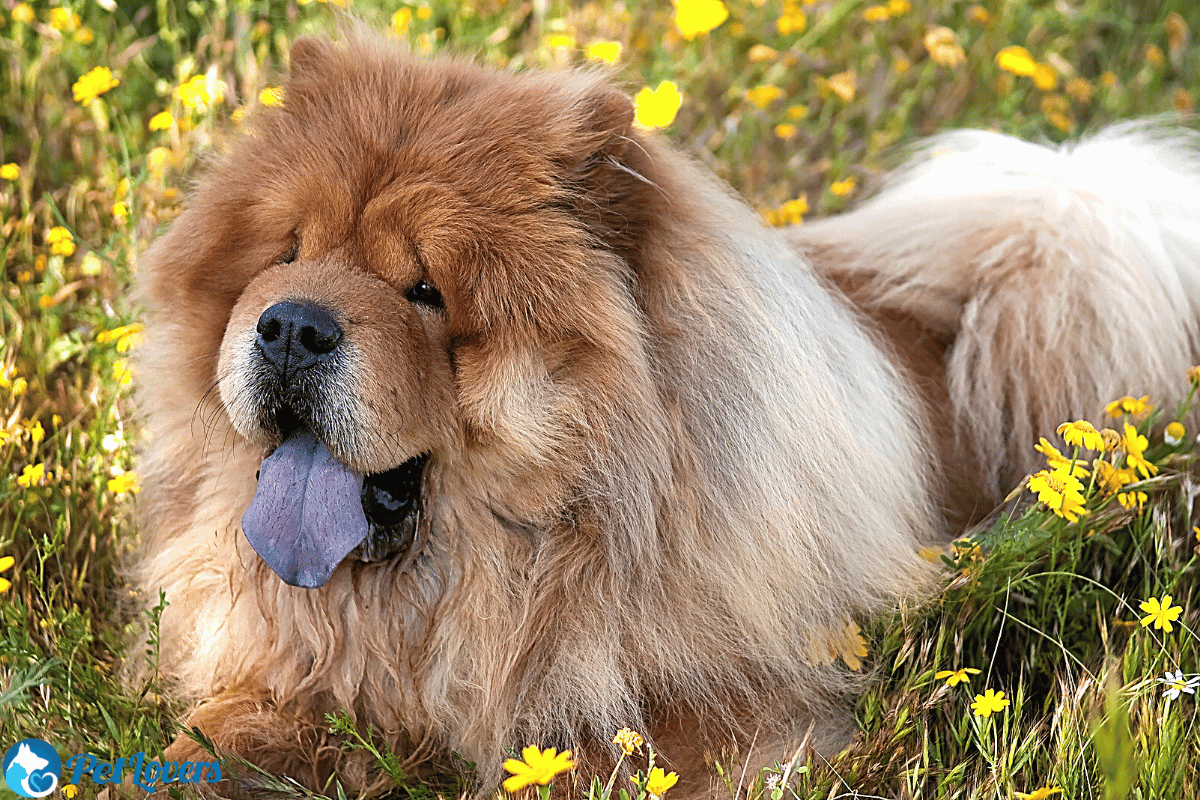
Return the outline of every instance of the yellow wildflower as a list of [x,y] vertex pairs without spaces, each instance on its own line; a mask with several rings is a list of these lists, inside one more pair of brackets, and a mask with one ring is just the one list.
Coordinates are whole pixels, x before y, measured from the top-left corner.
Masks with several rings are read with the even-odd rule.
[[576,45],[576,40],[574,36],[568,33],[557,33],[546,36],[546,45],[551,49],[574,49]]
[[1172,446],[1176,446],[1180,444],[1186,435],[1186,428],[1179,422],[1175,421],[1168,424],[1164,431],[1164,442]]
[[174,123],[174,118],[170,111],[161,111],[150,118],[148,125],[149,130],[153,131],[168,130]]
[[772,60],[777,57],[778,53],[775,49],[767,45],[759,43],[752,46],[749,50],[747,56],[750,61],[755,63]]
[[[1038,444],[1034,446],[1035,450],[1043,454],[1046,458],[1048,466],[1051,470],[1070,467],[1071,459],[1065,456],[1043,437],[1041,437]],[[1090,472],[1083,465],[1081,461],[1076,461],[1070,473],[1076,478],[1088,476]]]
[[799,104],[795,104],[788,107],[785,112],[788,118],[794,120],[798,120],[806,116],[809,110],[807,106]]
[[75,34],[76,41],[84,45],[88,45],[94,42],[95,34],[93,30],[87,27],[81,27]]
[[830,187],[831,193],[839,197],[844,197],[850,195],[855,191],[857,184],[856,179],[851,176],[839,181],[833,182]]
[[532,785],[546,785],[557,775],[574,767],[570,751],[563,751],[560,755],[555,748],[549,748],[544,751],[533,745],[525,747],[522,751],[523,760],[509,759],[504,762],[503,768],[513,774],[503,782],[503,787],[511,793]]
[[63,34],[64,33],[76,30],[81,24],[81,19],[78,14],[60,6],[51,9],[49,19],[51,27]]
[[[80,262],[79,269],[81,274],[90,277],[95,277],[103,272],[103,264],[95,251],[88,251],[84,255]],[[127,210],[124,203],[115,203],[113,209],[116,215],[119,206],[123,213],[127,214]],[[118,221],[124,221],[123,218]]]
[[1120,505],[1128,510],[1132,510],[1136,508],[1140,510],[1144,505],[1148,498],[1145,492],[1138,491],[1133,492],[1122,492],[1117,495],[1117,500]]
[[72,255],[76,249],[73,238],[69,231],[64,227],[60,226],[56,226],[49,231],[45,238],[46,243],[50,245],[51,253],[57,255],[61,255],[65,257]]
[[831,76],[828,80],[822,80],[822,85],[834,93],[844,101],[850,102],[855,98],[857,89],[857,77],[854,70],[848,70]]
[[955,67],[967,60],[967,56],[959,42],[959,36],[945,25],[935,25],[925,32],[925,49],[931,59],[944,67]]
[[119,84],[119,80],[115,78],[107,67],[95,67],[76,81],[72,87],[74,100],[82,105],[86,105]]
[[779,87],[771,85],[761,85],[746,91],[746,98],[757,107],[764,110],[775,100],[783,94],[782,90]]
[[1195,386],[1200,387],[1200,365],[1189,367],[1186,373],[1187,377],[1190,383],[1191,383]]
[[618,731],[612,742],[620,747],[625,756],[630,756],[635,750],[639,750],[644,745],[644,740],[642,736],[633,730],[627,728],[623,728]]
[[142,323],[133,323],[120,327],[100,332],[96,337],[97,343],[103,344],[114,341],[117,343],[117,352],[125,353],[139,345],[143,339],[144,327]]
[[990,13],[983,6],[975,5],[968,9],[967,14],[967,18],[971,21],[977,24],[986,26],[990,23],[991,19]]
[[1061,793],[1062,789],[1057,786],[1052,787],[1043,787],[1036,789],[1031,793],[1015,792],[1014,793],[1017,800],[1044,800],[1051,795]]
[[1115,467],[1108,461],[1098,459],[1093,462],[1096,470],[1097,485],[1105,495],[1109,495],[1123,491],[1124,486],[1136,482],[1137,478],[1134,472],[1130,469],[1119,469]]
[[782,139],[788,139],[794,136],[797,132],[797,127],[792,123],[780,123],[773,128],[775,135]]
[[991,689],[987,689],[984,694],[975,696],[972,708],[974,715],[978,717],[988,717],[992,714],[1006,709],[1010,703],[1003,691],[995,692]]
[[39,444],[44,438],[45,432],[43,427],[38,419],[25,423],[25,427],[30,437],[31,443],[35,446]]
[[272,86],[263,89],[259,95],[259,101],[262,105],[275,107],[282,106],[283,102],[283,89],[280,87]]
[[1038,64],[1026,49],[1020,46],[1013,45],[1004,48],[998,52],[995,59],[998,66],[1003,70],[1021,76],[1032,76]]
[[1173,53],[1181,49],[1187,42],[1189,35],[1188,25],[1184,18],[1176,11],[1171,11],[1166,18],[1164,24],[1168,37],[1168,44],[1169,48]]
[[1084,507],[1083,485],[1063,467],[1052,471],[1042,470],[1031,477],[1027,484],[1028,488],[1038,494],[1039,500],[1047,505],[1057,515],[1065,518],[1072,522],[1077,521],[1079,516],[1088,513]]
[[691,40],[700,35],[705,34],[722,24],[729,17],[729,12],[722,0],[675,0],[675,21],[676,25],[685,39]]
[[644,128],[661,128],[670,125],[682,104],[682,96],[678,91],[674,83],[669,81],[662,81],[656,89],[643,88],[635,96],[635,123]]
[[937,672],[934,677],[938,680],[945,680],[946,684],[951,687],[955,686],[960,683],[968,683],[971,675],[975,675],[980,674],[980,670],[973,668],[961,668],[957,670],[949,670]]
[[11,393],[13,397],[18,397],[24,394],[28,388],[27,379],[23,377],[16,377],[12,382]]
[[196,75],[191,78],[175,89],[175,95],[185,107],[190,110],[206,111],[210,105],[220,103],[224,96],[225,86],[224,82],[214,79],[210,80],[206,75]]
[[68,784],[61,787],[60,791],[67,800],[72,800],[78,793],[78,787],[73,784]]
[[1125,423],[1125,433],[1121,445],[1126,455],[1126,464],[1135,469],[1141,474],[1143,478],[1147,478],[1158,473],[1158,467],[1144,458],[1144,451],[1148,445],[1147,437],[1139,434],[1133,425]]
[[11,181],[15,181],[19,178],[20,172],[20,168],[18,164],[14,163],[6,163],[0,167],[0,179]]
[[115,494],[136,493],[140,488],[136,474],[131,471],[118,474],[107,482],[107,488]]
[[800,224],[803,220],[803,216],[808,210],[808,206],[806,194],[796,199],[785,202],[779,209],[779,213],[780,223],[793,225]]
[[863,10],[863,17],[866,22],[880,22],[888,20],[891,15],[887,6],[881,5],[872,5]]
[[1049,65],[1041,63],[1037,63],[1031,76],[1036,86],[1043,91],[1051,91],[1057,88],[1058,82],[1057,76],[1054,71]]
[[[12,568],[15,563],[15,558],[11,556],[0,557],[0,572],[4,572]],[[11,581],[0,577],[0,592],[6,591],[12,586]]]
[[1146,628],[1153,624],[1157,628],[1169,633],[1172,629],[1172,623],[1179,618],[1183,610],[1181,606],[1172,606],[1172,595],[1164,595],[1161,602],[1153,596],[1140,604],[1140,608],[1148,615],[1141,619],[1141,625]]
[[1064,89],[1067,94],[1079,102],[1088,102],[1093,95],[1095,90],[1091,83],[1085,79],[1080,77],[1072,77],[1065,84]]
[[[658,800],[665,792],[676,784],[678,780],[678,776],[675,772],[665,773],[663,769],[659,767],[651,769],[645,780],[645,791],[649,797]],[[634,777],[630,779],[637,783],[637,779]]]
[[35,465],[26,465],[16,480],[18,485],[25,488],[29,488],[42,482],[45,476],[45,467],[44,463],[39,463]]
[[910,11],[912,7],[909,0],[888,0],[886,6],[892,17],[898,17]]
[[171,152],[167,147],[158,146],[150,150],[146,155],[147,165],[151,172],[157,176],[161,177],[172,158]]
[[390,30],[397,36],[403,36],[406,32],[411,22],[412,16],[412,10],[406,7],[402,7],[392,15]]
[[416,13],[419,20],[424,21],[428,21],[432,16],[432,10],[430,6],[426,4],[422,4],[417,9]]
[[1136,418],[1154,407],[1149,402],[1149,396],[1145,395],[1138,399],[1129,396],[1125,396],[1106,405],[1105,410],[1111,418],[1118,418],[1126,414]]
[[1161,48],[1154,44],[1148,44],[1145,49],[1145,58],[1147,62],[1153,66],[1162,66],[1165,60],[1164,54]]
[[112,374],[113,379],[121,386],[128,386],[132,381],[133,375],[126,359],[119,359],[113,363]]
[[1092,450],[1103,450],[1104,444],[1103,438],[1099,431],[1089,422],[1085,420],[1076,420],[1078,421],[1061,424],[1056,431],[1068,445],[1076,446]]
[[780,34],[785,35],[792,33],[798,33],[804,31],[807,26],[807,19],[805,13],[795,5],[789,4],[785,6],[785,11],[778,19],[776,23],[777,30]]
[[603,62],[611,65],[616,64],[620,57],[622,52],[622,46],[620,42],[616,41],[598,41],[588,46],[585,52],[585,57],[590,60]]
[[11,14],[13,21],[28,25],[33,24],[36,20],[36,15],[32,8],[28,3],[22,2],[13,7]]

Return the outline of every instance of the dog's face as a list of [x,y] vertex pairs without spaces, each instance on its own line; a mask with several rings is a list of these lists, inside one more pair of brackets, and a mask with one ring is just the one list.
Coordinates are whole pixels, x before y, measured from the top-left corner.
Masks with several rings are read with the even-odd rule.
[[[614,323],[611,310],[629,307],[630,277],[616,250],[633,247],[637,220],[609,209],[628,202],[634,180],[615,161],[629,139],[629,99],[582,75],[579,84],[499,81],[486,70],[455,63],[416,63],[393,52],[357,61],[327,42],[302,40],[293,51],[292,75],[282,109],[267,110],[248,139],[204,189],[226,207],[211,236],[244,246],[227,246],[214,292],[232,303],[219,345],[218,382],[221,402],[236,432],[266,453],[242,528],[257,551],[282,579],[297,586],[320,587],[347,556],[368,561],[395,557],[409,548],[430,503],[432,466],[485,473],[487,448],[502,448],[506,485],[523,478],[511,465],[545,468],[572,449],[563,419],[577,414],[580,387],[573,376]],[[527,486],[519,504],[548,513],[559,487]],[[536,98],[551,85],[559,97]],[[220,174],[239,176],[223,185]]]

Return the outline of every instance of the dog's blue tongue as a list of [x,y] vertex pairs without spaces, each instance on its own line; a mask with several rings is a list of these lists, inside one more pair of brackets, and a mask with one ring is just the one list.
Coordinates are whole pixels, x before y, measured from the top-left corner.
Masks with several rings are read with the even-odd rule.
[[307,429],[301,428],[285,440],[261,465],[256,493],[242,520],[243,531],[255,550],[281,579],[295,587],[318,588],[326,583],[339,563],[368,535],[369,527],[361,502],[363,478],[337,462],[326,447]]

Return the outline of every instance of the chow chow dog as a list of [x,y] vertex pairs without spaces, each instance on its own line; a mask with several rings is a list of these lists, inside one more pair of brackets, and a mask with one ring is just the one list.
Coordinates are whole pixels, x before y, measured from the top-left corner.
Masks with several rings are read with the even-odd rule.
[[[343,710],[412,766],[445,764],[451,752],[476,765],[477,788],[494,788],[504,756],[529,743],[573,751],[579,781],[613,768],[618,728],[641,730],[683,779],[675,797],[708,794],[707,756],[753,767],[804,749],[831,754],[851,741],[856,620],[929,592],[937,569],[918,552],[980,518],[1036,464],[1032,444],[1062,420],[1097,415],[1104,402],[1133,391],[1171,398],[1197,353],[1200,312],[1200,160],[1191,135],[1150,126],[1117,128],[1064,150],[975,131],[939,137],[857,211],[779,232],[663,138],[634,127],[632,101],[597,71],[511,74],[448,57],[416,58],[381,37],[351,30],[338,42],[308,37],[295,42],[282,107],[259,109],[230,149],[213,155],[182,214],[148,252],[138,278],[148,323],[139,390],[146,421],[140,509],[145,546],[136,570],[151,605],[165,591],[160,668],[193,709],[188,720],[223,749],[317,787],[333,774],[349,785],[369,785],[371,774],[331,736],[325,715]],[[182,737],[167,754],[186,758],[193,741]]]

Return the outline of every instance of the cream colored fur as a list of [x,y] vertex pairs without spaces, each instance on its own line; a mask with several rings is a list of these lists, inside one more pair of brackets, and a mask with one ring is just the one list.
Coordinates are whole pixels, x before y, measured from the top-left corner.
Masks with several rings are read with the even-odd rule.
[[789,238],[812,256],[818,271],[844,281],[850,275],[864,285],[856,301],[871,315],[883,310],[902,312],[953,338],[946,363],[951,406],[936,411],[956,429],[963,454],[978,458],[987,494],[995,502],[1042,459],[1031,446],[1063,421],[1084,418],[1103,423],[1102,405],[1121,396],[1149,394],[1158,402],[1175,403],[1186,389],[1185,370],[1200,359],[1200,153],[1197,134],[1161,123],[1126,123],[1063,147],[1042,146],[983,131],[953,131],[922,144],[920,156],[888,180],[881,192],[853,212],[790,229]]

